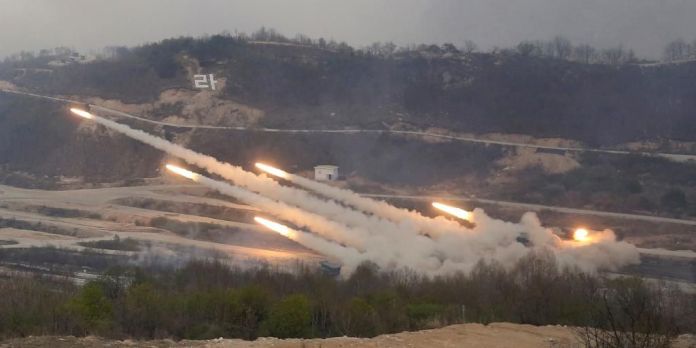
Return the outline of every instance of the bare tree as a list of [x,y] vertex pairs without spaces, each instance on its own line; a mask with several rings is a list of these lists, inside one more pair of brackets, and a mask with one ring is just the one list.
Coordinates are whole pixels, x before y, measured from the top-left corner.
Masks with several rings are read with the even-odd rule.
[[560,59],[568,59],[573,51],[571,42],[567,39],[560,36],[558,36],[553,39],[551,43],[553,51],[553,56]]
[[671,62],[686,59],[688,58],[689,50],[689,46],[684,40],[680,38],[671,42],[665,47],[664,54],[664,61]]
[[396,50],[397,46],[391,42],[380,43],[382,42],[375,42],[363,50],[370,55],[376,56],[387,57],[391,56]]
[[541,49],[538,45],[533,42],[529,41],[522,41],[524,42],[520,42],[517,46],[517,50],[520,55],[525,56],[537,56],[542,54]]
[[574,48],[574,59],[585,64],[589,64],[597,60],[597,52],[595,48],[587,44],[583,44]]
[[461,53],[461,52],[454,44],[450,43],[444,43],[442,46],[442,49],[446,52],[444,53],[457,54]]
[[678,327],[672,314],[669,296],[661,286],[653,287],[638,278],[625,278],[611,281],[609,287],[599,290],[595,295],[595,306],[589,314],[587,326],[575,329],[576,336],[589,348],[666,348],[671,346],[671,342],[676,336],[678,332]]
[[627,58],[628,54],[627,53],[622,46],[618,46],[613,48],[604,49],[601,54],[602,61],[606,64],[615,65],[619,65],[624,63],[628,60]]
[[397,45],[392,42],[385,42],[382,46],[381,55],[387,57],[391,56],[396,51],[397,47]]
[[47,57],[53,55],[53,51],[50,49],[41,49],[39,52],[39,56],[42,57]]
[[478,47],[476,43],[471,40],[465,40],[464,42],[463,49],[462,49],[465,54],[470,54],[474,52],[478,51]]
[[312,42],[311,38],[306,35],[299,33],[297,33],[294,39],[296,43],[302,45],[306,45],[308,46],[312,44]]

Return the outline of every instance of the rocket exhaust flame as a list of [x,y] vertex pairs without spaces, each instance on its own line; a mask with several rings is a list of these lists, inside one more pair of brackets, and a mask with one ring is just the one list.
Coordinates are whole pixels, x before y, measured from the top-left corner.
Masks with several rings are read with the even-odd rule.
[[587,229],[583,228],[579,228],[574,231],[573,238],[575,241],[582,242],[589,241],[590,239],[589,233]]
[[284,178],[288,178],[288,173],[280,169],[261,163],[256,163],[255,166],[265,172],[278,177]]
[[70,111],[75,114],[81,117],[88,119],[93,119],[94,117],[93,115],[86,111],[79,109],[75,108],[71,108]]
[[269,229],[282,235],[289,238],[292,238],[293,232],[290,228],[286,226],[276,222],[266,219],[257,216],[253,219],[258,223]]
[[463,209],[451,206],[442,203],[436,202],[432,202],[432,206],[439,210],[456,217],[468,221],[470,221],[472,217],[471,213]]
[[343,263],[344,269],[353,270],[363,258],[363,255],[356,249],[339,245],[333,241],[324,239],[301,230],[295,230],[276,222],[258,216],[253,219],[258,223],[310,249],[330,257],[335,257]]
[[200,176],[200,175],[193,172],[174,165],[168,164],[167,163],[166,167],[169,171],[194,181],[197,181]]

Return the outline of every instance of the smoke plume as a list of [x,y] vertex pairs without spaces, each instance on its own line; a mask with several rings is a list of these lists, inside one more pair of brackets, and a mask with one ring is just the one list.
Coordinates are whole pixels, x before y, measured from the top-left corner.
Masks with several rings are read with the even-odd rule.
[[525,213],[517,223],[493,219],[480,209],[471,212],[472,229],[445,218],[428,218],[417,212],[400,209],[385,202],[367,199],[349,191],[335,188],[290,174],[283,176],[299,186],[318,192],[319,197],[299,188],[284,186],[264,175],[260,176],[228,163],[221,162],[210,156],[198,153],[147,133],[94,115],[83,116],[116,131],[159,149],[232,182],[235,186],[198,175],[197,182],[262,209],[266,212],[317,234],[297,231],[293,235],[298,242],[327,255],[339,258],[346,266],[353,267],[363,260],[370,260],[385,269],[409,268],[430,275],[470,270],[482,259],[495,260],[506,266],[510,266],[532,250],[551,250],[563,265],[578,267],[584,270],[613,269],[624,265],[638,262],[638,252],[634,246],[624,242],[618,242],[611,231],[592,231],[586,242],[562,240],[551,229],[543,227],[535,213]]

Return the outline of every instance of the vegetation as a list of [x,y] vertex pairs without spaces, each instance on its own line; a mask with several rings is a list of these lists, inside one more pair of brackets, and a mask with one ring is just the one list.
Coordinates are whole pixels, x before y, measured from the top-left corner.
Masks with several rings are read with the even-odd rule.
[[184,103],[179,101],[175,103],[164,103],[160,105],[156,108],[150,111],[148,114],[151,119],[157,120],[161,120],[167,117],[172,116],[177,116],[181,115],[184,107]]
[[[0,183],[21,187],[48,189],[55,189],[60,176],[79,177],[85,178],[89,182],[113,181],[131,178],[139,178],[151,176],[157,166],[161,153],[145,145],[132,141],[124,136],[108,136],[104,133],[88,134],[76,132],[79,122],[71,117],[65,106],[31,98],[17,98],[0,92]],[[129,166],[117,165],[121,161],[128,161]]]
[[38,213],[44,215],[53,217],[76,218],[81,218],[94,219],[98,220],[102,219],[102,215],[98,213],[87,211],[75,209],[69,209],[56,207],[40,206],[36,208]]
[[79,242],[78,244],[82,246],[91,248],[122,251],[127,251],[136,252],[141,250],[140,241],[130,238],[121,239],[116,234],[112,240],[104,240],[85,242]]
[[696,59],[696,39],[691,43],[689,43],[684,40],[680,38],[671,42],[665,46],[663,59],[668,62],[676,62],[688,60],[692,60]]
[[603,290],[598,297],[598,303],[588,312],[591,325],[575,329],[582,341],[589,348],[614,347],[618,348],[627,347],[663,348],[670,346],[670,340],[677,334],[678,324],[673,322],[674,318],[668,314],[679,302],[671,303],[667,299],[668,294],[664,293],[664,289],[658,287],[651,290],[643,285],[638,279],[618,279],[611,281],[612,285]]
[[[639,279],[608,280],[567,269],[560,269],[551,255],[542,253],[527,256],[513,269],[507,270],[499,265],[480,262],[469,275],[459,274],[429,279],[409,272],[382,273],[371,264],[364,264],[345,280],[331,278],[321,273],[302,268],[291,274],[264,269],[239,270],[214,261],[194,261],[175,271],[124,267],[109,270],[100,278],[80,288],[37,278],[8,281],[0,280],[0,337],[49,334],[58,335],[100,335],[111,337],[197,339],[228,337],[249,339],[269,335],[280,337],[374,336],[378,334],[435,327],[454,323],[507,321],[540,325],[551,324],[578,325],[607,330],[618,328],[623,332],[666,340],[694,328],[694,296],[684,294],[664,285],[653,286]],[[629,326],[631,318],[642,324]]]
[[[21,270],[25,268],[44,270],[54,274],[70,275],[75,272],[82,272],[86,270],[90,270],[94,272],[102,273],[113,267],[122,267],[132,263],[133,260],[123,256],[115,255],[108,255],[90,250],[79,251],[62,249],[48,246],[50,247],[40,247],[9,249],[4,249],[0,250],[0,263],[14,265],[19,265]],[[155,267],[146,261],[147,267]]]
[[[201,203],[181,202],[144,198],[132,197],[115,200],[114,203],[122,205],[145,209],[207,217],[215,219],[242,222],[248,222],[253,221],[253,214],[248,210],[229,207]],[[222,199],[229,200],[229,196],[220,195]]]
[[158,217],[150,220],[150,226],[153,227],[165,229],[177,234],[188,238],[209,241],[223,242],[228,238],[232,237],[234,233],[238,232],[240,228],[223,226],[211,223],[193,222],[184,222],[164,217]]
[[14,218],[0,218],[0,228],[6,227],[41,232],[63,235],[70,236],[79,236],[79,230],[60,227],[55,225],[50,225],[39,222],[33,222],[21,220],[18,220]]
[[620,156],[588,154],[579,157],[580,167],[563,174],[547,174],[540,168],[533,167],[521,172],[516,175],[517,180],[513,183],[495,188],[495,194],[503,199],[550,205],[578,207],[618,212],[633,212],[683,218],[696,217],[696,165],[688,163],[678,163],[665,159],[636,156]]
[[[229,82],[224,89],[226,97],[268,110],[263,120],[266,126],[328,127],[357,126],[374,128],[403,121],[421,128],[434,126],[469,132],[516,132],[541,137],[562,137],[582,140],[591,144],[612,144],[646,138],[664,138],[694,140],[696,125],[688,112],[694,108],[696,89],[689,83],[696,72],[696,62],[643,68],[630,50],[619,47],[602,50],[586,45],[576,45],[561,37],[546,41],[523,42],[513,49],[500,49],[484,53],[476,51],[471,44],[458,47],[452,44],[399,47],[389,43],[379,43],[360,49],[322,39],[314,40],[301,36],[290,40],[267,28],[252,34],[223,34],[200,38],[178,38],[132,48],[111,48],[102,58],[90,63],[72,64],[33,72],[32,67],[46,66],[48,57],[19,56],[0,64],[0,77],[27,88],[50,94],[96,95],[131,102],[153,101],[165,88],[191,88],[185,68],[187,59],[195,59],[204,70],[224,75]],[[155,110],[155,118],[178,109],[178,105],[164,105],[162,110]],[[685,43],[677,51],[692,54],[692,46]]]

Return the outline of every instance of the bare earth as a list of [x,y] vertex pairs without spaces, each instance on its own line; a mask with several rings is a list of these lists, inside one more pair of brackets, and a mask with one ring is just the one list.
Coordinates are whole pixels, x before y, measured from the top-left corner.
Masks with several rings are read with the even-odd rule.
[[[107,340],[95,337],[78,338],[72,337],[31,337],[0,342],[0,347],[39,347],[50,346],[54,348],[75,347],[249,347],[260,348],[265,347],[286,348],[381,347],[417,347],[440,348],[459,347],[464,348],[495,347],[535,348],[540,347],[569,348],[582,347],[575,337],[571,328],[560,326],[545,326],[541,327],[507,323],[494,323],[486,326],[479,324],[463,324],[437,329],[378,336],[370,339],[341,337],[325,339],[291,339],[261,338],[255,341],[246,341],[234,339],[217,339],[205,341],[184,341],[176,342],[169,340],[147,341],[119,341]],[[696,347],[696,338],[691,335],[683,335],[673,344],[677,348],[687,348]]]
[[[13,219],[60,228],[74,235],[66,235],[12,228],[0,228],[0,240],[16,242],[8,245],[0,245],[0,249],[54,246],[65,249],[84,250],[78,243],[112,239],[116,236],[149,242],[164,247],[176,245],[216,251],[231,255],[240,260],[264,260],[272,264],[292,262],[299,260],[310,262],[326,259],[320,256],[254,224],[210,218],[196,215],[172,213],[120,205],[114,202],[125,198],[145,198],[161,201],[195,203],[253,211],[255,208],[203,196],[206,191],[199,186],[170,184],[135,187],[104,188],[61,191],[30,190],[0,185],[0,219]],[[206,223],[244,230],[251,237],[225,243],[192,239],[155,228],[144,226],[137,221],[148,221],[157,217],[165,217],[174,221]],[[73,209],[99,214],[97,218],[45,216],[30,209],[36,206],[47,206],[56,208]],[[100,250],[103,254],[133,254],[131,252]]]

